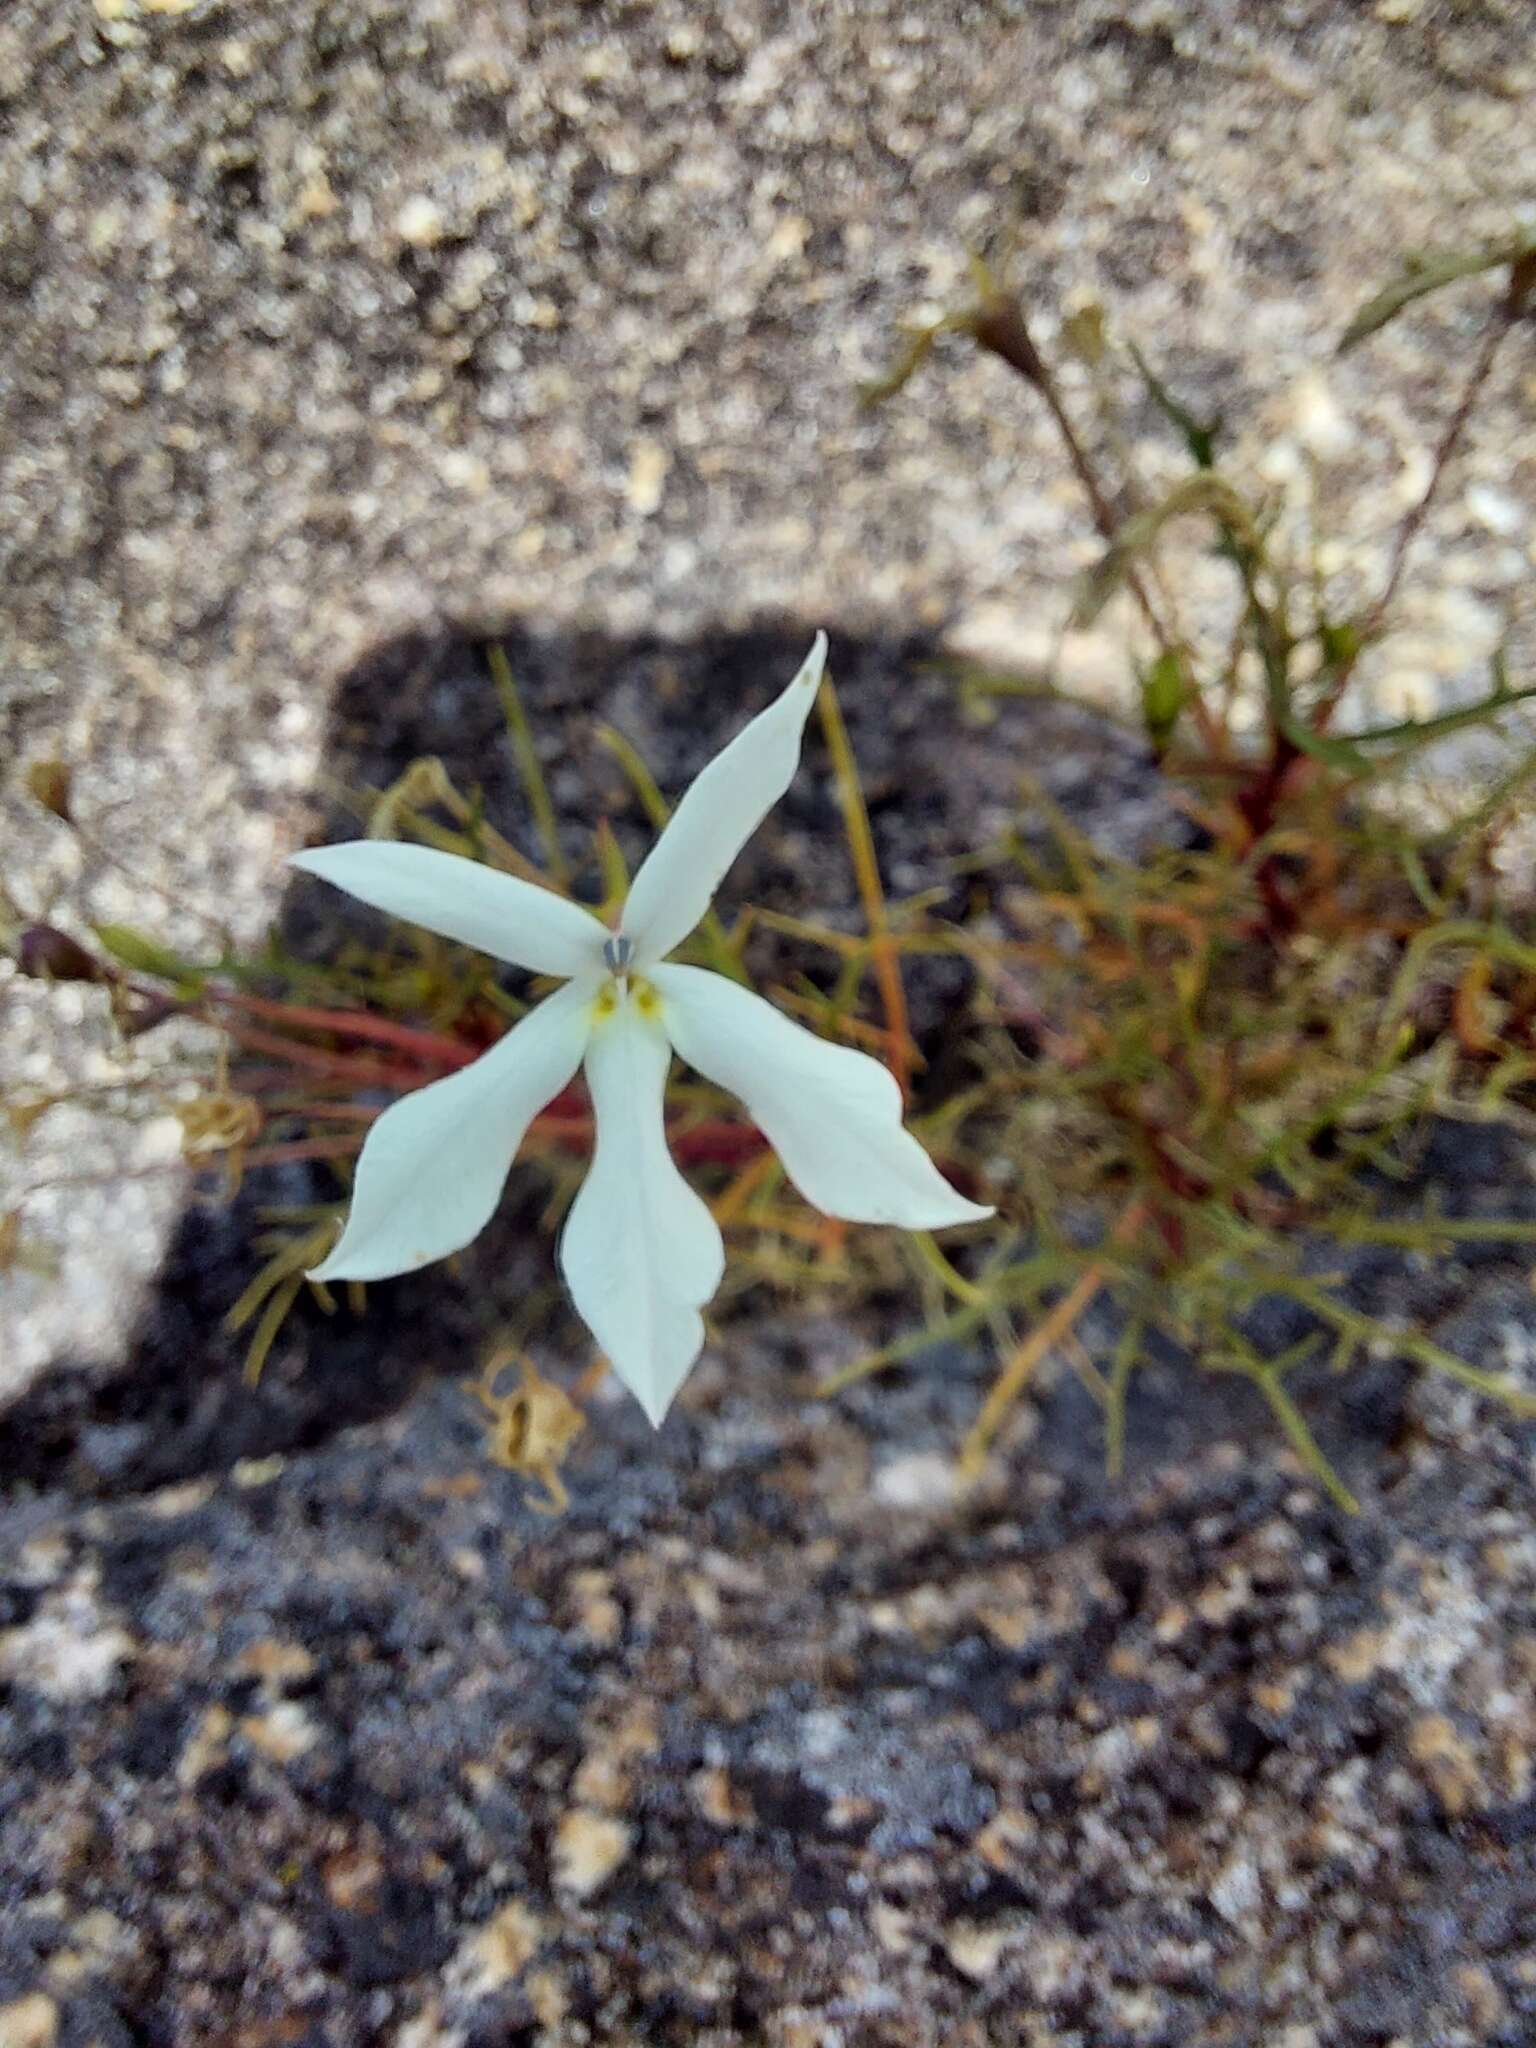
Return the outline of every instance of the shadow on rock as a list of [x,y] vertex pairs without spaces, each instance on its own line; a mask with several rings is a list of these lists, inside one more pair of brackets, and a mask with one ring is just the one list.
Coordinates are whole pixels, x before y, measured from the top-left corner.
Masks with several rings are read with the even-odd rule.
[[[104,1368],[61,1364],[0,1416],[0,1464],[11,1485],[110,1497],[311,1445],[399,1408],[426,1379],[471,1373],[499,1317],[552,1279],[550,1239],[535,1227],[537,1187],[515,1172],[497,1220],[453,1271],[442,1267],[375,1289],[365,1320],[343,1307],[328,1319],[306,1295],[296,1303],[257,1388],[240,1371],[249,1334],[229,1335],[222,1320],[256,1268],[264,1210],[334,1198],[336,1186],[322,1167],[291,1166],[251,1173],[235,1203],[190,1202],[124,1360]],[[795,668],[810,636],[801,623],[720,634],[689,643],[486,627],[415,633],[380,645],[340,682],[334,701],[310,836],[317,842],[359,832],[358,793],[385,789],[421,756],[439,758],[453,781],[531,859],[543,852],[512,758],[484,650],[493,633],[505,649],[526,712],[578,889],[594,887],[592,828],[606,818],[633,868],[652,838],[640,801],[598,727],[621,731],[671,799]],[[1145,754],[1135,741],[1087,713],[1050,701],[1006,701],[986,730],[962,719],[953,680],[926,641],[834,636],[831,665],[854,746],[887,888],[894,897],[948,887],[953,915],[966,909],[950,865],[1016,820],[1019,762],[1027,762],[1084,830],[1121,850],[1149,829],[1170,829]],[[860,914],[834,778],[814,720],[800,776],[741,856],[726,886],[725,913],[749,902],[856,930]],[[909,967],[911,1017],[934,1087],[952,1079],[949,1023],[966,994],[969,970],[962,961],[923,955]],[[278,924],[285,945],[314,959],[368,926],[370,914],[314,883],[290,888]],[[753,939],[753,967],[764,981],[826,977],[826,956],[760,929]]]

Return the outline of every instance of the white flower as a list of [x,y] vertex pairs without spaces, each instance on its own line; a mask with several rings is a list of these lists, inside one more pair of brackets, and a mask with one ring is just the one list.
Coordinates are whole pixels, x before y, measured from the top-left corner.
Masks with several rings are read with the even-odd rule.
[[926,1229],[983,1219],[992,1213],[955,1193],[902,1122],[901,1092],[889,1071],[872,1057],[820,1039],[729,978],[665,960],[706,914],[713,892],[750,835],[791,783],[826,657],[821,633],[796,677],[696,778],[633,881],[617,932],[555,893],[453,854],[399,842],[359,841],[302,853],[292,863],[387,913],[564,983],[470,1067],[406,1095],[372,1124],[358,1163],[350,1213],[339,1243],[311,1278],[374,1280],[415,1269],[463,1248],[488,1222],[529,1122],[584,1067],[597,1130],[591,1167],[564,1226],[559,1259],[576,1308],[653,1423],[659,1423],[704,1343],[701,1313],[723,1276],[723,1240],[709,1209],[675,1169],[663,1130],[664,1090],[673,1053],[742,1100],[802,1195],[826,1213],[852,1221]]

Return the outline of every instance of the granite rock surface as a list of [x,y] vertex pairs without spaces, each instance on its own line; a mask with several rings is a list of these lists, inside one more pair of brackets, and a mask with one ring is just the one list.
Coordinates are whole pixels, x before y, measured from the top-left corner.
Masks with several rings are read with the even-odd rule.
[[[991,1365],[957,1350],[828,1407],[808,1390],[872,1334],[828,1319],[737,1319],[658,1440],[621,1401],[599,1406],[556,1521],[490,1463],[460,1381],[501,1305],[548,1260],[515,1211],[462,1281],[402,1284],[384,1325],[299,1319],[254,1398],[216,1324],[245,1271],[251,1211],[208,1212],[156,1175],[35,1206],[60,1279],[6,1278],[0,1600],[0,2045],[700,2044],[1509,2048],[1536,2037],[1532,1436],[1391,1365],[1307,1390],[1308,1411],[1365,1503],[1346,1525],[1290,1469],[1240,1390],[1159,1371],[1140,1389],[1128,1482],[1103,1484],[1096,1414],[1075,1381],[1046,1386],[967,1500],[946,1464]],[[1043,337],[1097,294],[1284,490],[1316,465],[1348,572],[1377,570],[1487,302],[1471,287],[1321,379],[1310,374],[1363,294],[1411,248],[1498,232],[1536,205],[1523,0],[816,7],[13,0],[0,17],[0,752],[70,760],[82,815],[133,876],[5,793],[6,884],[30,915],[129,919],[196,947],[215,920],[248,941],[282,905],[281,854],[332,819],[335,776],[382,776],[423,748],[475,765],[516,833],[475,643],[508,636],[573,848],[599,809],[636,845],[640,825],[591,725],[620,723],[673,789],[827,622],[892,887],[926,887],[1007,812],[1020,758],[1122,847],[1168,822],[1139,750],[1056,708],[970,731],[931,661],[948,650],[1039,663],[1093,538],[1042,424],[997,367],[955,356],[883,414],[851,404],[903,315],[951,301],[971,242],[1005,245]],[[1425,545],[1436,574],[1368,688],[1410,711],[1474,676],[1530,567],[1530,361],[1509,357]],[[1505,1258],[1427,1275],[1379,1261],[1354,1283],[1492,1366],[1529,1372],[1536,1325],[1526,1273]],[[16,983],[2,964],[4,1071],[34,1089],[110,1083],[118,1058],[90,998]],[[847,914],[826,763],[813,752],[801,787],[737,879],[744,896]],[[29,1140],[22,1177],[162,1165],[165,1137],[56,1110]],[[1523,1149],[1456,1136],[1425,1160],[1426,1186],[1493,1214],[1531,1202]],[[1062,648],[1073,684],[1112,702],[1126,669],[1116,632]],[[953,988],[914,988],[921,1028],[939,1032]]]
[[[984,1483],[958,1496],[949,1454],[986,1383],[988,1361],[952,1346],[829,1406],[810,1390],[851,1341],[843,1325],[757,1317],[726,1332],[658,1438],[623,1399],[601,1403],[568,1469],[573,1504],[557,1519],[491,1464],[452,1367],[470,1311],[430,1285],[384,1327],[287,1346],[256,1411],[219,1391],[217,1354],[177,1385],[164,1348],[203,1306],[196,1277],[175,1267],[128,1374],[55,1428],[0,1515],[2,1553],[0,2039],[62,2043],[543,2044],[1036,2044],[1518,2048],[1536,2029],[1536,1555],[1529,1510],[1536,1437],[1384,1362],[1300,1396],[1364,1506],[1346,1522],[1287,1464],[1256,1398],[1159,1367],[1133,1401],[1129,1478],[1105,1484],[1096,1408],[1070,1377],[1017,1417]],[[1536,1357],[1536,1315],[1521,1271],[1498,1260],[1419,1283],[1378,1269],[1357,1279],[1483,1359]],[[1458,1133],[1460,1198],[1507,1204],[1516,1169],[1496,1152],[1470,1178]],[[194,1269],[215,1292],[219,1247],[202,1243]]]

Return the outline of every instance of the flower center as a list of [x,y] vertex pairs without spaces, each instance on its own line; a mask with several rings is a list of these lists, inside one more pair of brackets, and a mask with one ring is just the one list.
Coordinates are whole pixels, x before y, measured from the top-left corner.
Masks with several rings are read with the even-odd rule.
[[619,933],[607,938],[603,948],[604,962],[611,972],[617,975],[623,975],[627,970],[633,955],[633,942],[626,934]]
[[594,1018],[600,1023],[624,1011],[635,1013],[649,1021],[655,1021],[660,1016],[661,1000],[658,992],[650,982],[632,972],[619,972],[610,976],[597,992],[594,1004]]

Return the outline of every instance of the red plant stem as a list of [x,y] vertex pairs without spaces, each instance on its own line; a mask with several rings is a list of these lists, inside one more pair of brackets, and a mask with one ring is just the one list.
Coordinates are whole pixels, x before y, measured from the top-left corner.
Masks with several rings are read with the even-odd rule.
[[[1522,282],[1517,269],[1506,295],[1489,326],[1457,404],[1434,451],[1426,487],[1404,519],[1397,534],[1385,584],[1359,630],[1359,646],[1361,650],[1379,637],[1400,587],[1414,545],[1437,498],[1477,402],[1491,374],[1497,354],[1522,309],[1529,282]],[[1358,652],[1342,663],[1313,717],[1313,731],[1325,732],[1358,662]]]
[[404,1092],[422,1084],[423,1077],[418,1071],[358,1060],[354,1057],[327,1052],[281,1035],[227,1019],[216,1021],[237,1043],[256,1051],[270,1054],[298,1067],[357,1085],[390,1085]]
[[[1073,470],[1088,501],[1095,526],[1106,543],[1114,545],[1121,521],[1075,428],[1051,370],[1031,338],[1022,311],[1010,300],[994,294],[978,308],[969,326],[978,345],[999,357],[1035,389],[1051,414]],[[1178,640],[1160,618],[1140,571],[1132,564],[1125,571],[1125,583],[1142,612],[1160,649],[1174,650]]]
[[453,1038],[407,1026],[366,1012],[304,1006],[252,996],[239,991],[218,991],[215,998],[254,1015],[300,1028],[364,1039],[414,1054],[443,1068],[458,1069],[471,1063],[483,1048],[468,1047]]
[[[297,1098],[294,1108],[308,1108],[309,1102],[302,1092],[307,1084],[285,1066],[246,1065],[242,1062],[231,1071],[238,1080],[240,1092],[253,1096],[259,1095],[263,1090],[282,1089],[290,1091]],[[223,1030],[227,1028],[222,1020],[199,1019],[211,1023],[215,1029]],[[274,1109],[271,1114],[281,1113]]]
[[[676,1158],[689,1163],[737,1164],[763,1151],[766,1141],[757,1129],[716,1120],[698,1124],[670,1135],[669,1142]],[[363,1143],[363,1136],[338,1135],[331,1137],[307,1139],[249,1148],[243,1162],[252,1168],[312,1160],[339,1159],[357,1154]],[[589,1113],[567,1114],[545,1111],[533,1120],[528,1134],[583,1155],[592,1149],[593,1121]],[[200,1164],[215,1164],[211,1157]]]
[[[1255,841],[1262,841],[1274,827],[1286,786],[1294,768],[1305,759],[1304,752],[1287,733],[1277,727],[1272,729],[1269,758],[1249,788],[1236,793],[1233,803]],[[1281,879],[1282,867],[1276,854],[1267,854],[1257,865],[1255,880],[1263,911],[1261,935],[1272,941],[1291,936],[1299,926],[1298,910]]]
[[[668,1133],[668,1144],[678,1162],[691,1163],[738,1164],[763,1152],[767,1141],[756,1128],[713,1119]],[[591,1150],[594,1126],[590,1114],[560,1115],[547,1111],[532,1121],[530,1136],[541,1137],[583,1154]]]
[[372,1122],[381,1112],[375,1107],[363,1104],[316,1101],[306,1101],[289,1108],[268,1111],[271,1120],[299,1118],[352,1122]]
[[[361,1149],[363,1137],[338,1136],[321,1139],[303,1140],[249,1148],[243,1155],[243,1164],[249,1168],[267,1167],[294,1162],[344,1158],[354,1155]],[[222,1164],[227,1155],[221,1152],[194,1163],[203,1170]]]
[[682,1161],[727,1164],[738,1164],[759,1154],[766,1148],[767,1140],[755,1127],[714,1121],[695,1125],[671,1136],[669,1141],[675,1156]]
[[[316,1030],[347,1032],[421,1056],[453,1069],[463,1069],[481,1053],[441,1037],[360,1013],[309,1008],[222,991],[217,999],[254,1014]],[[386,1086],[404,1095],[428,1083],[422,1073],[323,1049],[227,1017],[216,1021],[239,1045],[272,1055],[292,1065],[353,1086]],[[669,1134],[669,1143],[680,1162],[735,1165],[761,1154],[768,1142],[757,1128],[716,1119],[693,1124]],[[584,1089],[572,1082],[531,1123],[529,1134],[583,1153],[591,1150],[594,1126]],[[331,1138],[302,1139],[247,1150],[244,1163],[257,1166],[350,1156],[359,1150],[363,1139],[339,1135]],[[316,1102],[281,1112],[285,1115],[370,1121],[381,1112],[362,1104]]]

